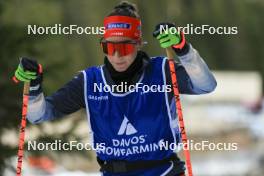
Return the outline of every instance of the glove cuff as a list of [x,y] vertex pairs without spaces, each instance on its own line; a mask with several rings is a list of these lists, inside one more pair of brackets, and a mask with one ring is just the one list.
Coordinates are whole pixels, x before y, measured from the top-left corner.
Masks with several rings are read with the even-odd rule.
[[177,55],[178,56],[182,56],[188,53],[190,49],[190,44],[186,43],[182,49],[178,49],[174,48],[173,49]]
[[38,64],[38,75],[36,79],[31,81],[30,82],[30,95],[37,95],[42,92],[42,88],[41,84],[43,80],[43,74],[42,65],[40,64]]
[[41,92],[42,94],[42,85],[40,84],[33,86],[30,85],[29,94],[31,96],[36,96],[40,94]]

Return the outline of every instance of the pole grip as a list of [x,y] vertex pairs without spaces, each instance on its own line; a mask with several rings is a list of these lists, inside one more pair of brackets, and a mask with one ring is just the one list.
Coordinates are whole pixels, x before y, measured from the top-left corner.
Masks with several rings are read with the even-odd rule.
[[167,47],[169,48],[166,48],[166,52],[168,59],[173,59],[174,57],[173,51],[171,47]]
[[23,91],[23,95],[29,95],[30,83],[31,82],[25,82],[24,85]]

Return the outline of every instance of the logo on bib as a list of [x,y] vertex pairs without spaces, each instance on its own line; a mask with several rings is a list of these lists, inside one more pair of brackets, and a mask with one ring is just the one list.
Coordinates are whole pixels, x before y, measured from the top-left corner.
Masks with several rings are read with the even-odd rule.
[[120,128],[118,132],[118,135],[123,135],[123,134],[127,135],[131,135],[137,133],[137,131],[134,127],[129,121],[125,115],[124,118],[121,124]]

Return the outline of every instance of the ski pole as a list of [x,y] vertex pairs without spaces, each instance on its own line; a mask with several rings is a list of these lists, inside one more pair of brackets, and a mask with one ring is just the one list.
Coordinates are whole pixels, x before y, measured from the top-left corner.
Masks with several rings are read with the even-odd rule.
[[175,67],[174,64],[174,59],[172,48],[166,48],[166,52],[168,59],[170,72],[172,83],[176,106],[178,116],[178,120],[181,134],[183,143],[183,146],[186,163],[188,174],[188,176],[193,176],[189,149],[188,146],[187,134],[186,134],[183,116],[180,99],[179,93],[177,80]]
[[[29,82],[25,82],[24,84],[23,93],[23,99],[22,112],[21,127],[20,125],[19,140],[18,150],[17,159],[18,157],[17,161],[16,176],[21,176],[22,170],[22,165],[24,150],[25,133],[26,123],[27,109],[28,105],[29,95],[29,90],[30,84]],[[14,82],[18,83],[19,82],[14,76],[13,78]]]

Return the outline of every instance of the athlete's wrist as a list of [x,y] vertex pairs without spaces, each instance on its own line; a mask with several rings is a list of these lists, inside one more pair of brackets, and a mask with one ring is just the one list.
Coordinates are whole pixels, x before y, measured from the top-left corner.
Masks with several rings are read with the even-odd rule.
[[177,55],[177,56],[181,56],[185,55],[189,52],[190,48],[190,45],[187,41],[184,46],[182,47],[184,48],[180,48],[182,49],[172,47],[175,52]]

